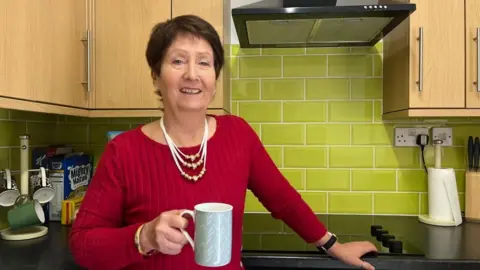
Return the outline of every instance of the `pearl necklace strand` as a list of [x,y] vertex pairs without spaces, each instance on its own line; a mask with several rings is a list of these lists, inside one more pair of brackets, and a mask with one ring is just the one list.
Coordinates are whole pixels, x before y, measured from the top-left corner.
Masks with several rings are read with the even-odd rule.
[[[205,124],[204,133],[200,147],[199,151],[194,155],[187,155],[180,151],[166,131],[164,124],[163,117],[160,120],[160,126],[164,134],[165,138],[173,157],[175,163],[182,176],[189,180],[197,181],[199,179],[205,174],[206,170],[207,141],[208,139],[208,124],[205,118]],[[180,164],[186,167],[195,169],[203,164],[203,167],[199,174],[193,176],[186,173],[185,172],[180,165]],[[200,158],[197,162],[193,162],[196,158]],[[192,162],[188,162],[189,159]],[[187,160],[185,162],[184,158]]]

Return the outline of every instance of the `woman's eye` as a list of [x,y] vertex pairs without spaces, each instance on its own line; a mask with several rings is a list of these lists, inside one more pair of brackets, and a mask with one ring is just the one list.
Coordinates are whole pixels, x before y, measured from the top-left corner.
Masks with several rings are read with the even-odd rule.
[[174,59],[173,62],[173,64],[178,65],[183,63],[183,61],[178,59]]
[[201,61],[200,64],[206,66],[210,66],[210,62],[206,61]]

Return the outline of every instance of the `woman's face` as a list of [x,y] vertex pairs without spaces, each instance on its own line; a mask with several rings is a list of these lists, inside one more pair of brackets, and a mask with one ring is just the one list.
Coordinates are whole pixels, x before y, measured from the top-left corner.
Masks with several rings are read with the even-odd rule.
[[202,39],[189,35],[179,35],[172,43],[165,55],[161,67],[160,76],[156,78],[155,82],[156,86],[161,92],[165,109],[174,111],[185,111],[206,110],[213,99],[215,92],[215,87],[216,79],[214,65],[214,57],[212,48],[208,42]]

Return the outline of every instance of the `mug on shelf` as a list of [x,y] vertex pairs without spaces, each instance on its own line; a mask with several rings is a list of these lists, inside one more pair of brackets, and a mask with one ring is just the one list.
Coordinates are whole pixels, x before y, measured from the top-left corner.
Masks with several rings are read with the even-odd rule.
[[180,215],[190,215],[195,223],[195,240],[183,229],[181,230],[194,250],[195,258],[195,262],[201,266],[212,267],[218,267],[226,265],[231,262],[232,244],[232,214],[233,206],[222,203],[204,203],[194,206],[195,211],[187,210],[183,211]]
[[7,207],[13,206],[15,204],[15,200],[20,196],[20,193],[15,180],[11,175],[11,173],[9,169],[5,169],[5,173],[3,175],[2,184],[0,184],[0,206]]
[[46,171],[44,167],[40,167],[40,171],[38,175],[33,175],[31,178],[32,183],[33,187],[33,193],[32,198],[42,204],[44,204],[50,202],[54,197],[55,190],[53,188],[49,180],[46,175]]

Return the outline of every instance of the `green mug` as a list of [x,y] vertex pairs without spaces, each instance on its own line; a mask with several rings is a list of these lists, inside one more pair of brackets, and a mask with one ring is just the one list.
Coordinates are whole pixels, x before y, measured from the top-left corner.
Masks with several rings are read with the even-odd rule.
[[28,200],[28,197],[25,195],[21,195],[16,199],[14,208],[8,211],[7,215],[7,219],[10,226],[11,230],[15,230],[37,225],[42,225],[45,221],[45,214],[41,205],[37,200]]

